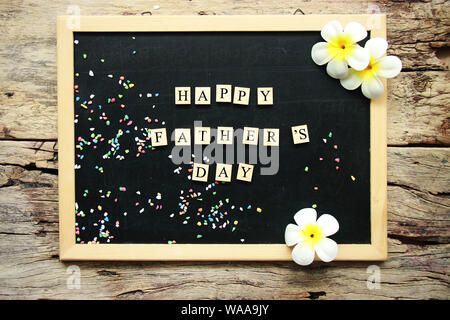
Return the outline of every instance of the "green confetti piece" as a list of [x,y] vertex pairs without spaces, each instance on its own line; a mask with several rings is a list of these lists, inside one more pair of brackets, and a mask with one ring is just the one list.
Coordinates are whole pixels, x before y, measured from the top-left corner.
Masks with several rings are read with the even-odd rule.
[[328,137],[331,138],[332,136],[332,132],[329,132]]
[[316,209],[314,208],[317,208],[317,206],[318,205],[314,204],[313,203],[312,208]]
[[309,171],[309,167],[307,165],[304,169],[305,172],[308,172]]
[[200,234],[199,233],[196,237],[198,238],[196,239],[201,239],[203,236]]
[[84,59],[87,59],[87,54],[84,53],[83,56]]

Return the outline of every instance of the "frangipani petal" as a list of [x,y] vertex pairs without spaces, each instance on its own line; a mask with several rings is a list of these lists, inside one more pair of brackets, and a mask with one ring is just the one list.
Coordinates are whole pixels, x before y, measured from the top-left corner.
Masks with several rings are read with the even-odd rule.
[[343,87],[348,90],[353,90],[357,88],[361,85],[363,78],[362,73],[361,71],[357,71],[351,68],[350,70],[349,68],[348,74],[345,78],[341,79],[340,82]]
[[325,237],[330,236],[336,233],[339,229],[339,224],[337,220],[331,215],[327,214],[323,214],[318,218],[317,223],[322,229],[323,234]]
[[365,78],[362,83],[362,92],[366,97],[370,99],[374,99],[379,97],[383,94],[384,88],[384,87],[380,79],[376,76],[368,76],[370,77],[365,77]]
[[292,257],[294,261],[298,264],[303,266],[311,264],[314,260],[315,252],[313,247],[305,243],[300,243],[296,245],[292,251]]
[[313,223],[315,223],[317,218],[317,213],[315,209],[311,208],[305,208],[300,210],[294,215],[294,219],[301,230],[304,226]]
[[320,42],[315,44],[312,48],[311,52],[311,56],[314,62],[319,65],[323,65],[329,62],[334,56],[330,54],[330,50],[328,48],[329,44],[326,42]]
[[333,240],[328,238],[324,238],[321,242],[316,245],[315,250],[315,251],[317,255],[321,260],[325,262],[329,262],[335,259],[337,255],[338,251],[338,247],[336,242]]
[[339,55],[335,57],[327,64],[327,68],[326,68],[328,75],[336,79],[341,79],[347,76],[348,72],[348,67],[347,63],[344,58],[340,55]]
[[340,22],[335,20],[328,22],[321,30],[321,35],[322,37],[325,41],[330,42],[337,36],[341,34],[342,34],[343,28]]
[[300,242],[301,240],[300,227],[294,224],[288,224],[285,230],[285,242],[287,246],[292,246]]
[[386,40],[382,38],[371,38],[365,43],[365,47],[369,52],[371,58],[376,60],[383,56],[386,52],[387,50],[388,44]]
[[347,58],[348,65],[358,71],[365,69],[368,65],[370,61],[370,57],[369,52],[367,49],[363,48],[358,45],[354,45],[350,55],[348,55]]
[[387,78],[392,78],[398,75],[402,69],[402,65],[401,61],[398,57],[394,56],[387,56],[380,59],[376,62],[376,64],[377,74],[382,77]]
[[344,30],[344,34],[350,36],[353,42],[354,43],[358,42],[362,40],[367,37],[367,31],[365,27],[359,23],[355,22],[350,22],[345,26]]

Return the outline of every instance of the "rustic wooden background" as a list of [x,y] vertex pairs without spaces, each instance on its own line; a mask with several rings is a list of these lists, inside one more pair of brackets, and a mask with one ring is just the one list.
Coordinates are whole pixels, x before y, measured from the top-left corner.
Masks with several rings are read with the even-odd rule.
[[[25,298],[29,299],[82,298],[147,299],[388,299],[449,299],[450,177],[450,139],[449,36],[450,14],[449,3],[444,0],[416,1],[280,1],[214,0],[210,1],[186,0],[140,1],[130,5],[123,1],[40,1],[0,0],[0,299]],[[390,53],[400,56],[404,64],[403,72],[396,78],[389,81],[388,114],[388,131],[389,261],[381,263],[349,262],[317,263],[307,269],[288,262],[245,263],[189,262],[176,263],[92,262],[61,263],[58,254],[57,132],[56,59],[56,15],[78,13],[84,15],[139,15],[143,14],[224,15],[261,14],[386,13]],[[369,290],[366,285],[368,276],[367,267],[373,263],[380,267],[381,287],[377,290]],[[79,266],[81,274],[81,289],[69,289],[66,284],[70,265]]]

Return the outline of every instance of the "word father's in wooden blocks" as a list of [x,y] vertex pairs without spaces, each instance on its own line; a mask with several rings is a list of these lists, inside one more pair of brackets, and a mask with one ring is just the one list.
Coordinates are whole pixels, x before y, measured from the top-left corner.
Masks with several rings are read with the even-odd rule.
[[[215,101],[218,103],[231,103],[239,105],[249,105],[251,89],[246,87],[241,87],[235,86],[233,92],[233,86],[230,84],[216,84],[216,94]],[[212,100],[211,93],[211,87],[194,87],[194,105],[211,105]],[[257,105],[273,105],[273,87],[259,87],[256,89],[257,101]],[[192,103],[191,98],[191,87],[175,87],[175,105],[189,105]]]

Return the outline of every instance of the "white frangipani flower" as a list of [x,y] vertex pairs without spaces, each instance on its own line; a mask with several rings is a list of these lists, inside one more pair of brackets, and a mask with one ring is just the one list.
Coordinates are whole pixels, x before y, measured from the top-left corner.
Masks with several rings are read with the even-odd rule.
[[300,265],[308,265],[312,263],[316,254],[322,261],[327,262],[334,260],[337,255],[338,249],[337,243],[334,240],[326,238],[336,233],[339,229],[339,225],[336,219],[332,216],[328,214],[323,214],[317,220],[317,213],[315,209],[311,208],[305,208],[298,211],[294,216],[295,224],[288,224],[285,230],[285,241],[287,246],[295,246],[292,251],[292,257],[295,262]]
[[387,41],[382,38],[372,38],[367,41],[364,48],[369,52],[370,58],[368,66],[363,70],[349,69],[348,75],[340,81],[343,87],[349,90],[357,89],[361,84],[362,92],[367,98],[372,99],[379,98],[383,93],[384,87],[379,77],[388,78],[392,78],[398,75],[402,68],[401,60],[395,56],[385,56],[388,45]]
[[367,37],[367,31],[364,26],[356,22],[350,22],[343,28],[340,22],[334,20],[326,24],[321,31],[321,36],[327,42],[320,42],[315,44],[312,48],[311,55],[314,62],[319,65],[323,65],[328,63],[326,71],[332,78],[341,79],[347,76],[349,66],[356,70],[362,70],[366,68],[369,62],[369,56],[368,52],[356,43]]

